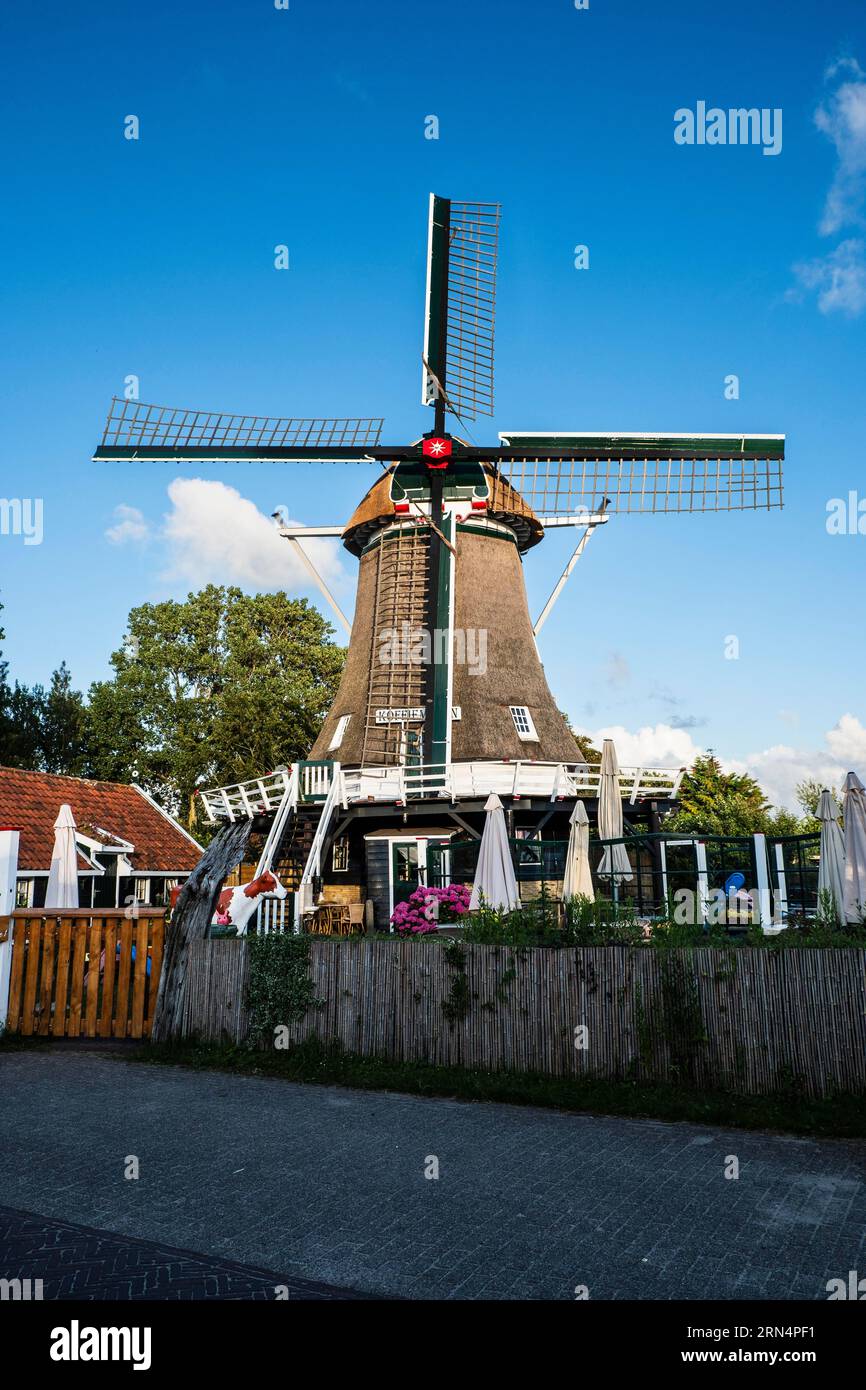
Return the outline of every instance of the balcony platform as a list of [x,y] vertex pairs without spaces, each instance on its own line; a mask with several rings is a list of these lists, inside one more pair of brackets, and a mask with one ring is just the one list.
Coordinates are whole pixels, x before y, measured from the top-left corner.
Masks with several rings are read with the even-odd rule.
[[[301,762],[259,778],[200,792],[206,815],[212,823],[267,816],[277,812],[287,799],[294,806],[323,804],[327,800],[336,800],[344,809],[375,806],[404,807],[418,803],[460,804],[466,808],[495,792],[506,802],[513,800],[557,802],[598,799],[600,774],[599,765],[553,763],[523,760],[411,766],[344,768],[337,762]],[[675,800],[685,768],[621,767],[619,777],[621,796],[631,805],[652,800],[665,801]]]

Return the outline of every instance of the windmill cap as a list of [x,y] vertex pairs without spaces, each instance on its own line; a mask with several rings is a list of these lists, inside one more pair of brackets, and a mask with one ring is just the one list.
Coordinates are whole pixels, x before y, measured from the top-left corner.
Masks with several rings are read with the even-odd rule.
[[[514,528],[518,549],[523,552],[540,542],[544,535],[543,525],[534,512],[510,483],[494,471],[490,465],[482,464],[490,490],[485,514]],[[394,520],[395,505],[391,497],[391,483],[394,471],[393,467],[376,481],[361,500],[343,531],[342,538],[345,547],[358,557],[375,534]],[[467,502],[465,510],[471,510]]]

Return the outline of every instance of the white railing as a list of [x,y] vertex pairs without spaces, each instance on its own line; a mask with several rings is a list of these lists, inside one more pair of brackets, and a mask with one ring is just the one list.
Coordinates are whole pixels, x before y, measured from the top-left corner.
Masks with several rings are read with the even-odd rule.
[[[265,896],[260,899],[253,921],[253,932],[260,934],[265,934],[289,932],[293,930],[293,919],[287,907],[289,898],[278,899],[274,897]],[[246,931],[252,934],[249,923]]]
[[[552,802],[583,797],[598,798],[600,787],[599,765],[553,763],[528,760],[501,760],[432,765],[341,769],[340,763],[293,765],[292,771],[201,793],[211,821],[230,820],[274,810],[287,816],[300,802],[327,803],[334,797],[344,806],[368,802],[401,803],[411,800],[446,798],[452,801],[483,798],[494,792],[508,798],[522,797],[547,798]],[[633,805],[639,798],[674,799],[686,768],[624,767],[619,770],[620,794]]]
[[333,778],[318,821],[309,853],[295,896],[295,910],[294,915],[295,929],[298,930],[304,913],[314,906],[311,891],[313,878],[321,873],[321,861],[322,849],[330,829],[331,821],[338,806],[345,805],[342,777],[338,775]]
[[237,784],[200,791],[200,795],[210,822],[249,818],[278,809],[289,789],[293,773],[290,769],[283,769],[268,775]]
[[256,878],[270,868],[272,859],[280,844],[289,820],[297,808],[299,792],[299,781],[297,765],[293,765],[288,786],[274,818],[264,844],[255,872]]
[[301,762],[263,777],[221,787],[204,790],[199,792],[210,822],[248,818],[260,814],[266,814],[279,808],[294,780],[296,801],[309,802],[325,801],[333,778],[339,771],[339,763],[311,763]]
[[301,801],[311,801],[324,800],[330,790],[332,777],[339,771],[339,763],[302,763],[298,765],[300,769],[300,783],[299,792]]

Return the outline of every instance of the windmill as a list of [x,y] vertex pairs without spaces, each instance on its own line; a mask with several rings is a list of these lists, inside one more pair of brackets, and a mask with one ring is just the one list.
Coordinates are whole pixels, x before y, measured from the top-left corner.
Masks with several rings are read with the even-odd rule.
[[[94,459],[148,462],[256,461],[372,465],[380,470],[347,524],[306,528],[277,523],[344,627],[349,624],[303,547],[305,537],[338,536],[359,561],[358,591],[342,683],[308,761],[279,774],[204,794],[212,819],[265,814],[271,822],[259,869],[298,832],[302,806],[310,818],[298,879],[302,886],[320,878],[326,850],[352,818],[430,816],[431,802],[445,802],[451,822],[477,836],[473,818],[490,791],[506,791],[543,825],[559,802],[594,793],[593,770],[585,766],[547,684],[535,641],[593,533],[616,516],[652,512],[707,512],[781,508],[784,435],[501,431],[496,447],[468,442],[469,422],[494,413],[494,348],[499,206],[430,196],[421,400],[433,413],[432,428],[408,444],[382,444],[382,419],[267,417],[167,408],[114,398]],[[537,619],[530,618],[521,559],[552,527],[576,527],[576,547]],[[632,804],[675,794],[679,773],[661,769],[634,769],[621,782]]]

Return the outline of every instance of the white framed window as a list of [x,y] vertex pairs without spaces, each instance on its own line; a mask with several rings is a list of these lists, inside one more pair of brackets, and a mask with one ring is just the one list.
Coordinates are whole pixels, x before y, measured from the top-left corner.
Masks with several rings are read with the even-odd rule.
[[350,713],[339,717],[336,728],[328,747],[329,752],[336,750],[341,744],[351,718]]
[[334,841],[332,852],[332,872],[347,872],[349,865],[349,844],[348,837],[343,836]]
[[532,717],[527,707],[521,706],[511,706],[510,710],[515,729],[520,739],[524,741],[538,741],[538,737]]
[[35,881],[32,879],[18,879],[16,885],[16,907],[20,909],[25,908],[32,908],[35,894]]

